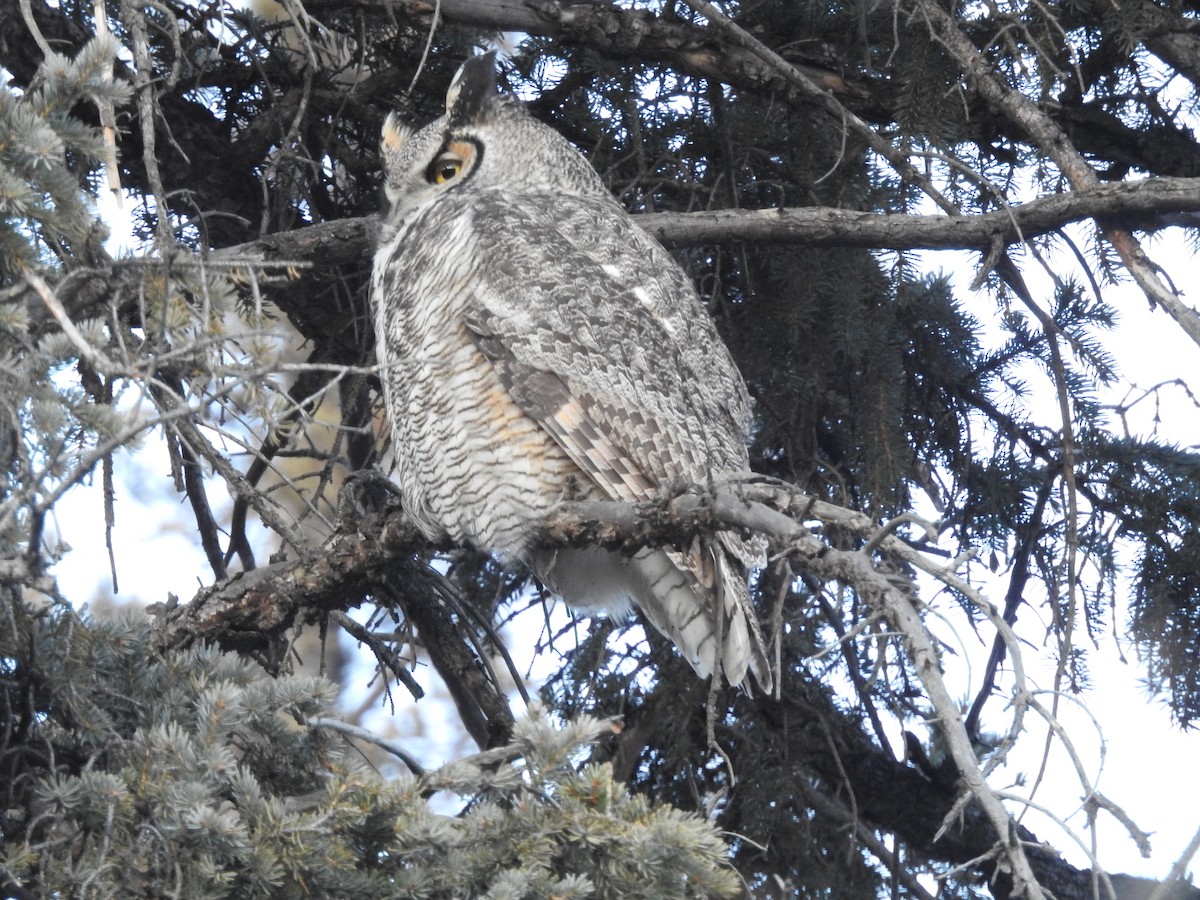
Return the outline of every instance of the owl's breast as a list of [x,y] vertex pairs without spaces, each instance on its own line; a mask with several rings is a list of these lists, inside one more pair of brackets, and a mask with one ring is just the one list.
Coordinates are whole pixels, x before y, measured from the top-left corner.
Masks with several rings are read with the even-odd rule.
[[[469,253],[422,253],[421,229],[413,227],[380,251],[373,281],[379,359],[400,484],[407,508],[430,536],[445,535],[506,556],[519,555],[532,535],[531,529],[579,480],[579,471],[557,444],[514,403],[493,365],[476,346],[465,324],[479,272]],[[439,241],[453,238],[453,226],[438,230]]]

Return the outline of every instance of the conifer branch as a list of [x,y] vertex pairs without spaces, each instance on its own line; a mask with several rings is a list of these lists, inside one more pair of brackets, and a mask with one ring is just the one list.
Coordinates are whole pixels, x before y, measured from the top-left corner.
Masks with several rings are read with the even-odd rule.
[[[667,246],[680,247],[725,242],[788,243],[805,246],[848,246],[875,249],[990,249],[996,239],[1009,244],[1052,233],[1069,224],[1094,218],[1119,219],[1140,230],[1200,223],[1200,178],[1172,178],[1162,177],[1104,185],[1060,195],[1041,197],[1008,209],[969,215],[921,215],[876,213],[825,207],[801,207],[656,213],[638,216],[637,222]],[[211,252],[206,259],[212,265],[240,267],[300,265],[330,266],[357,263],[368,258],[377,235],[378,218],[370,217],[339,220],[300,228]]]
[[[959,27],[959,23],[939,4],[930,0],[914,0],[911,8],[928,22],[931,31],[961,67],[974,89],[987,104],[998,110],[1053,161],[1075,190],[1095,190],[1101,183],[1097,172],[1074,145],[1065,131],[1031,99],[1009,85],[998,75],[994,66],[974,45]],[[1100,217],[1098,224],[1128,270],[1152,304],[1160,304],[1191,339],[1200,346],[1200,314],[1185,304],[1179,292],[1161,277],[1162,270],[1148,257],[1130,230]]]
[[[1019,644],[1001,613],[952,570],[866,515],[816,499],[784,483],[760,478],[704,488],[679,487],[668,497],[637,504],[602,501],[564,504],[544,521],[543,546],[601,546],[630,552],[649,544],[686,542],[692,535],[719,529],[742,529],[767,535],[776,551],[788,553],[799,570],[850,585],[886,616],[893,630],[900,633],[936,711],[938,727],[970,791],[984,809],[1007,855],[1023,858],[1020,832],[986,783],[954,699],[941,680],[937,654],[921,621],[913,586],[861,552],[837,550],[817,536],[810,522],[857,535],[902,564],[914,565],[970,599],[995,626],[1008,651],[1016,683],[1014,722],[1009,734],[1019,733],[1026,700]],[[404,574],[413,554],[428,548],[424,538],[397,507],[360,517],[333,537],[322,551],[270,565],[201,592],[186,606],[157,607],[159,646],[174,646],[205,638],[245,650],[256,632],[261,642],[298,619],[310,620],[327,609],[353,607],[373,593],[375,579],[417,590],[424,578],[417,570]],[[1036,853],[1020,865],[1035,894],[1049,860]],[[431,601],[413,596],[414,610],[428,607]]]

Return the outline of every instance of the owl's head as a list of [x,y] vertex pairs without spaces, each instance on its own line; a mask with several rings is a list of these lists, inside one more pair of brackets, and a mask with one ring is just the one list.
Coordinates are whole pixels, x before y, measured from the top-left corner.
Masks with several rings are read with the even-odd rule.
[[593,195],[611,201],[611,195],[585,158],[553,129],[536,121],[517,103],[497,92],[494,51],[469,59],[454,76],[447,93],[445,115],[416,131],[401,122],[395,113],[389,114],[381,131],[386,193],[392,208],[388,218],[393,224],[404,219],[408,212],[444,194],[475,190],[501,190],[514,195],[532,193],[581,196]]

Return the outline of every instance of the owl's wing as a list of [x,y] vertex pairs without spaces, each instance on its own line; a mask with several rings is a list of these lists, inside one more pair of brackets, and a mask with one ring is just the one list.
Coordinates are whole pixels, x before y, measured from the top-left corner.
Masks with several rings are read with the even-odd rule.
[[[567,454],[611,499],[646,498],[656,486],[638,460],[612,432],[611,423],[624,419],[622,411],[606,407],[586,391],[575,392],[561,375],[523,361],[504,340],[496,317],[485,311],[469,318],[466,324],[477,346],[498,372],[502,383],[518,406],[541,426]],[[635,429],[638,423],[627,423]]]
[[[589,480],[614,500],[643,500],[674,479],[704,483],[712,474],[743,472],[749,467],[744,439],[748,405],[743,382],[689,281],[669,255],[614,205],[568,197],[515,199],[481,193],[472,200],[473,266],[461,276],[473,298],[465,324],[479,350],[495,368],[512,399],[558,443]],[[732,684],[744,683],[748,666],[766,691],[773,679],[743,573],[721,549],[748,563],[758,562],[759,545],[724,531],[712,537],[697,536],[685,546],[642,550],[621,569],[635,603],[662,634],[669,636],[701,675],[722,670]],[[554,555],[533,553],[530,561],[543,578],[563,585]]]
[[474,310],[465,323],[481,352],[494,364],[515,402],[553,436],[580,468],[613,499],[642,499],[673,479],[702,482],[714,473],[744,470],[748,466],[743,434],[748,410],[743,383],[688,279],[658,243],[632,224],[618,206],[571,198],[523,197],[518,201],[482,193],[473,198],[472,221],[481,258],[471,277]]

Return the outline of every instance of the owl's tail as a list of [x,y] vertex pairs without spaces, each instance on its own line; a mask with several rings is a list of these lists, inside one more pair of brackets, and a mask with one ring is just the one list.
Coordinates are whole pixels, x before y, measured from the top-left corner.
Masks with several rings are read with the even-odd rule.
[[577,609],[620,615],[627,611],[631,600],[659,632],[671,640],[701,678],[721,672],[728,683],[750,690],[750,673],[764,693],[772,691],[772,672],[758,620],[751,605],[740,562],[733,558],[717,540],[697,538],[687,552],[671,548],[644,548],[630,559],[599,548],[567,549],[554,552],[536,551],[527,555],[527,562],[547,587]]
[[729,683],[750,691],[749,672],[764,693],[770,693],[772,686],[772,670],[757,617],[751,605],[745,578],[740,566],[715,541],[698,539],[687,553],[673,549],[645,548],[633,557],[629,564],[644,587],[635,593],[635,602],[649,621],[673,642],[698,675],[706,677],[720,671]]

